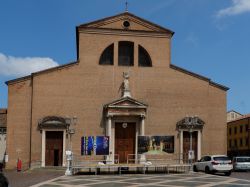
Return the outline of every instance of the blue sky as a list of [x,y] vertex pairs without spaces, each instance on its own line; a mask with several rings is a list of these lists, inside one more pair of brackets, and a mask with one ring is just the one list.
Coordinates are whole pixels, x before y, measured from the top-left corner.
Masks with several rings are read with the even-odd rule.
[[[129,12],[174,31],[175,33],[172,42],[172,64],[179,66],[210,78],[214,81],[231,88],[228,92],[228,110],[233,109],[243,114],[250,113],[250,88],[249,84],[250,76],[250,0],[128,0],[129,6]],[[7,87],[4,82],[8,80],[29,74],[31,72],[54,66],[71,62],[76,60],[75,26],[92,21],[124,12],[125,8],[125,0],[22,0],[0,0],[0,107],[7,107]]]

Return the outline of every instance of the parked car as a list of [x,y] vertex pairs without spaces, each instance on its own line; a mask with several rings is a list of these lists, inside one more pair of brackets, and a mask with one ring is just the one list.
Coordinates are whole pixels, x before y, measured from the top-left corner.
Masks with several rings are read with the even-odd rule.
[[234,171],[247,171],[249,170],[250,172],[250,157],[248,156],[237,156],[239,157],[234,157],[233,160],[233,167]]
[[228,157],[225,155],[206,155],[208,156],[203,156],[201,159],[194,163],[193,168],[194,172],[203,171],[206,173],[210,173],[212,174],[218,172],[223,173],[227,176],[230,176],[233,168],[232,162],[229,157]]

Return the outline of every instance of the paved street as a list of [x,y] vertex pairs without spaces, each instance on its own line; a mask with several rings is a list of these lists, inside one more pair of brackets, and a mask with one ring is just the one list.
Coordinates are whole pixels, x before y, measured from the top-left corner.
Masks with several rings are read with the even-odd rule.
[[242,179],[250,180],[250,172],[232,172],[231,177]]
[[7,178],[9,182],[10,187],[27,187],[38,183],[52,179],[60,176],[64,175],[65,171],[66,170],[48,169],[33,169],[35,170],[30,170],[26,171],[18,172],[15,170],[9,171],[5,171],[3,172],[4,174]]
[[[32,186],[33,187],[70,187],[74,186],[99,187],[115,187],[113,186],[122,187],[128,186],[133,187],[140,187],[144,186],[149,187],[156,187],[169,186],[176,187],[189,186],[196,187],[194,186],[209,187],[231,187],[246,186],[250,186],[250,180],[240,179],[232,177],[226,177],[222,175],[209,175],[202,173],[191,173],[187,174],[167,174],[169,175],[164,174],[140,175],[142,174],[134,175],[89,175],[67,176],[63,176]],[[249,172],[247,173],[240,173],[249,177]],[[236,173],[231,176],[237,175]]]

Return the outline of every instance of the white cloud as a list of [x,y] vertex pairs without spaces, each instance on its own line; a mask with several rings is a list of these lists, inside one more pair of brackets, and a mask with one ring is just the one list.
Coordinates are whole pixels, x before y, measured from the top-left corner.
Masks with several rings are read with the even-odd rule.
[[12,77],[29,75],[30,74],[34,72],[40,71],[45,69],[53,67],[58,66],[58,63],[51,59],[52,58],[32,57],[19,57],[7,56],[1,53],[0,54],[0,76],[12,76]]
[[229,7],[224,9],[219,10],[216,15],[218,17],[230,16],[235,15],[241,14],[246,12],[250,12],[250,0],[232,0],[232,6]]

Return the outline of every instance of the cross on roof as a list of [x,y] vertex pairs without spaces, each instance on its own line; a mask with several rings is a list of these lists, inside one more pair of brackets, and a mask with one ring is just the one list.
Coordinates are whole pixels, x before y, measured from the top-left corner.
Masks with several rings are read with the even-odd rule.
[[126,1],[125,5],[126,7],[125,6],[125,11],[128,12],[128,1]]

